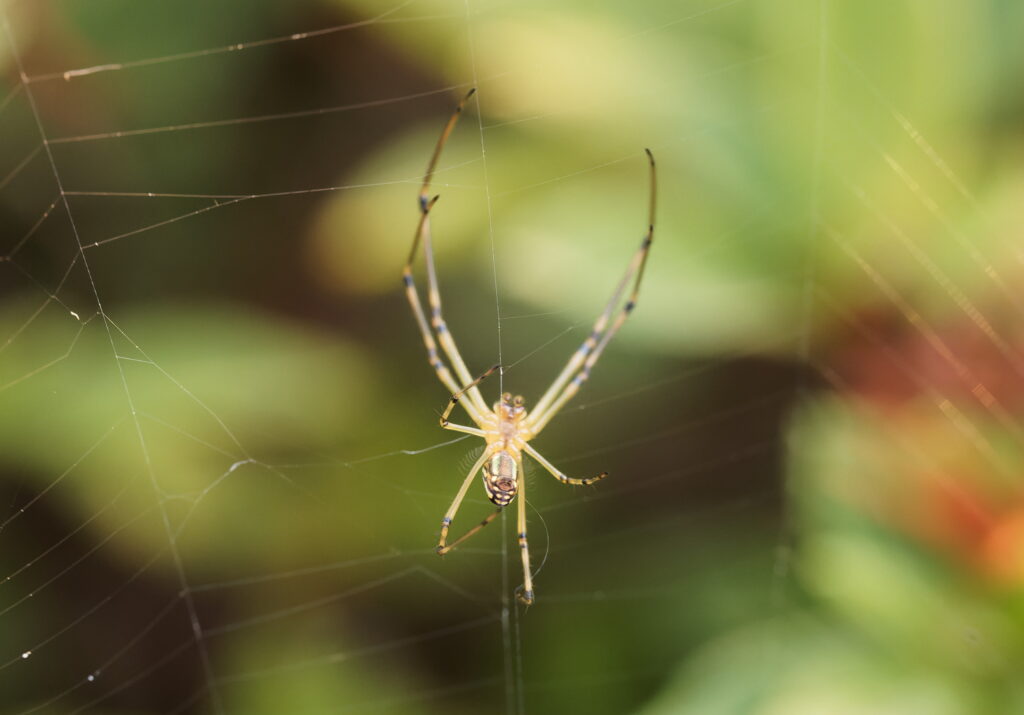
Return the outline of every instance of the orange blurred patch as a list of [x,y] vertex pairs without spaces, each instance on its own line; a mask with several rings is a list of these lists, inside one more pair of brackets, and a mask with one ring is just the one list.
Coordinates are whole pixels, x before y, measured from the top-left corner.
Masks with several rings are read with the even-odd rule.
[[1024,585],[1024,506],[1018,506],[1001,517],[987,533],[980,546],[979,558],[980,564],[987,574],[999,583],[1010,585]]

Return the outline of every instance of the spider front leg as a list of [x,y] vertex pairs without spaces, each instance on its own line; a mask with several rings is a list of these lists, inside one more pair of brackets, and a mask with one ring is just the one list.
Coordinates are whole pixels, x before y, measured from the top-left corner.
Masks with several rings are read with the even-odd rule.
[[[426,346],[429,360],[441,380],[451,392],[459,391],[460,383],[465,386],[462,391],[468,393],[463,405],[473,420],[479,424],[481,416],[488,411],[487,405],[475,384],[471,384],[471,376],[444,319],[432,247],[429,213],[439,197],[429,198],[430,186],[441,152],[468,100],[474,94],[472,89],[458,105],[446,124],[428,164],[418,200],[421,215],[406,264],[403,271],[403,277],[408,297]],[[427,296],[430,309],[429,323],[415,287],[411,267],[422,244],[425,258],[428,285]],[[438,345],[447,357],[458,380],[454,379],[438,353]]]
[[[534,436],[542,431],[547,424],[577,392],[590,375],[591,370],[606,347],[636,306],[646,263],[653,240],[656,205],[656,170],[653,156],[649,150],[645,150],[649,159],[650,175],[650,192],[647,230],[625,274],[620,281],[604,309],[595,322],[591,332],[570,359],[559,375],[537,403],[527,420]],[[622,307],[615,311],[631,279],[633,283],[632,290]]]
[[[417,227],[412,248],[403,271],[403,279],[406,295],[421,335],[427,354],[428,361],[442,383],[453,393],[461,392],[460,386],[439,354],[437,342],[425,315],[412,272],[412,264],[421,238],[427,228],[428,214],[434,202],[428,202],[424,205]],[[474,399],[462,402],[466,412],[475,423],[482,424],[483,416],[486,407],[481,400],[479,406]]]

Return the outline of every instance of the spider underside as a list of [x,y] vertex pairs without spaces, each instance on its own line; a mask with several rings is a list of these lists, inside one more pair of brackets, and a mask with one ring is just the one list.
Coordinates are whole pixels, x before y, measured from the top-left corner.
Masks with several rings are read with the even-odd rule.
[[[640,283],[653,237],[656,178],[653,155],[646,149],[650,168],[649,218],[646,232],[626,271],[589,334],[529,414],[522,397],[506,393],[488,409],[478,385],[501,367],[494,365],[474,380],[459,352],[443,318],[432,249],[429,214],[438,197],[428,198],[431,180],[442,150],[466,103],[476,90],[471,90],[459,104],[444,128],[429,162],[419,197],[420,216],[411,250],[403,272],[406,294],[426,347],[428,359],[440,380],[452,395],[440,420],[442,428],[483,438],[486,444],[483,453],[470,470],[442,521],[437,552],[443,555],[489,524],[518,496],[518,539],[522,556],[524,583],[517,593],[521,602],[530,605],[534,598],[526,524],[525,480],[521,479],[524,452],[562,483],[573,485],[590,485],[606,477],[607,473],[585,478],[570,478],[560,471],[529,444],[578,391],[607,345],[635,307]],[[453,542],[447,542],[450,526],[478,471],[482,476],[488,498],[498,509]],[[412,265],[421,242],[426,257],[430,319],[426,317],[412,274]],[[448,419],[458,403],[476,426],[457,425]],[[632,278],[632,289],[625,303],[618,306]],[[451,371],[438,351],[438,345],[451,364]]]

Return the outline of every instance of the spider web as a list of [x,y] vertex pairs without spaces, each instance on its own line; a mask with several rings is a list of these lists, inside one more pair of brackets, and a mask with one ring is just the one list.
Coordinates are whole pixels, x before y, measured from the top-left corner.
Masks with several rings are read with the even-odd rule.
[[[866,46],[840,33],[863,19],[826,3],[783,9],[755,0],[552,9],[529,3],[406,0],[402,2],[153,4],[5,3],[0,64],[0,202],[5,230],[0,259],[0,403],[4,420],[0,464],[0,684],[6,712],[684,712],[733,712],[700,702],[713,678],[706,649],[735,633],[762,627],[756,656],[728,661],[755,680],[776,671],[815,587],[798,562],[810,531],[805,500],[809,474],[827,397],[877,389],[835,346],[866,351],[918,389],[955,443],[1000,474],[1012,474],[1021,433],[1010,386],[991,375],[1024,375],[1017,330],[1024,301],[1013,288],[1022,258],[959,158],[894,100]],[[602,359],[585,389],[535,444],[568,474],[612,473],[598,487],[565,489],[539,470],[526,475],[537,604],[525,610],[511,596],[522,577],[510,519],[502,519],[441,561],[433,551],[440,519],[480,446],[435,427],[446,396],[431,375],[397,280],[416,218],[414,199],[427,156],[455,98],[475,85],[478,97],[441,158],[434,232],[446,316],[472,371],[500,361],[506,368],[488,395],[507,388],[534,402],[586,334],[642,233],[646,198],[644,144],[658,156],[661,191],[656,237],[638,308]],[[894,316],[928,348],[931,362],[904,351],[874,312]],[[933,466],[940,461],[896,434],[884,436],[902,458]],[[456,532],[488,512],[476,486],[456,520]],[[947,332],[953,315],[977,334],[974,352]],[[888,18],[907,28],[911,2]],[[858,398],[849,410],[876,419]]]

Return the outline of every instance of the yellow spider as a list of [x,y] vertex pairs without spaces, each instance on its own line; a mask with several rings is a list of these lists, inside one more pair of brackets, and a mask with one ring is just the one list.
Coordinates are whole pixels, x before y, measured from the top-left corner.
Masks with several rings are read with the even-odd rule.
[[[429,214],[438,197],[428,198],[431,179],[442,150],[466,103],[476,90],[471,90],[458,106],[444,128],[429,162],[419,197],[420,217],[403,277],[406,293],[425,345],[429,362],[452,396],[440,420],[442,428],[482,437],[486,443],[485,451],[472,467],[443,519],[437,551],[443,555],[490,523],[517,495],[522,495],[518,508],[518,538],[522,556],[524,583],[516,592],[522,602],[529,605],[534,599],[526,526],[525,480],[520,478],[524,452],[561,482],[573,485],[590,485],[605,477],[608,473],[586,478],[569,478],[528,444],[578,391],[606,346],[635,307],[640,283],[653,237],[656,188],[655,162],[650,151],[646,150],[650,166],[650,199],[647,231],[626,272],[593,327],[591,332],[528,415],[523,398],[505,393],[489,410],[477,386],[486,378],[501,367],[494,365],[477,378],[473,379],[443,319],[431,243]],[[488,499],[497,506],[497,510],[454,542],[447,544],[449,529],[477,471],[481,470]],[[412,274],[412,264],[422,241],[426,258],[431,316],[428,324]],[[453,424],[448,419],[459,400],[476,427]],[[629,281],[636,275],[628,300],[615,312]],[[454,369],[455,377],[438,353],[438,342]]]

